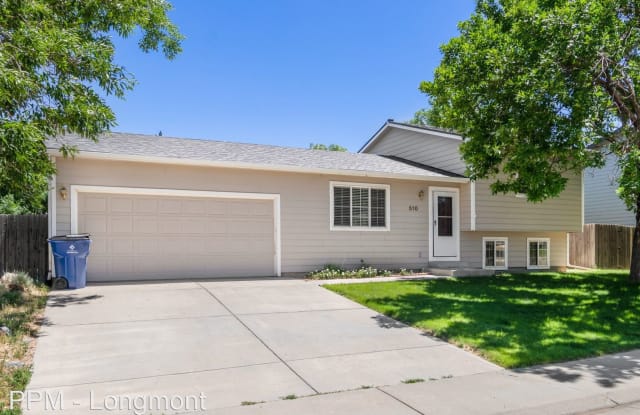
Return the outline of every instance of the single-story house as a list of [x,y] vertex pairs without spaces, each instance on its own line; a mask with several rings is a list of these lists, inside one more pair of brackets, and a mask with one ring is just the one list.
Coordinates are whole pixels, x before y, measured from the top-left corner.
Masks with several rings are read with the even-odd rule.
[[[471,182],[464,174],[465,169],[458,150],[462,137],[447,131],[389,121],[384,124],[357,154],[262,145],[117,133],[108,133],[95,142],[71,135],[48,141],[48,149],[58,169],[49,193],[50,234],[90,233],[93,240],[87,275],[89,281],[265,276],[306,273],[330,263],[348,267],[364,264],[391,269],[404,268],[415,269],[434,268],[536,269],[561,268],[567,266],[567,233],[582,230],[582,177],[572,177],[562,196],[536,205],[514,195],[491,195],[487,181]],[[63,158],[59,150],[62,143],[75,145],[80,152],[73,158]]]
[[585,192],[584,201],[585,223],[613,224],[631,226],[635,226],[635,214],[629,211],[624,203],[617,194],[618,180],[620,173],[617,163],[617,158],[613,155],[607,155],[605,159],[605,166],[600,169],[594,169],[592,168],[585,170],[584,179],[584,184]]

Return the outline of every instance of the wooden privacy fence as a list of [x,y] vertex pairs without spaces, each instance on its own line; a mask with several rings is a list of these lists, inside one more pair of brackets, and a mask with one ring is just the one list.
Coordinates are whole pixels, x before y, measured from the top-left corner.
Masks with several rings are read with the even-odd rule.
[[45,281],[48,273],[48,248],[47,244],[48,230],[47,214],[39,215],[0,215],[0,275],[5,272],[16,271],[27,271],[31,277],[37,280]]
[[603,224],[585,224],[582,233],[569,233],[569,264],[591,268],[629,268],[630,264],[632,244],[634,228],[627,226]]

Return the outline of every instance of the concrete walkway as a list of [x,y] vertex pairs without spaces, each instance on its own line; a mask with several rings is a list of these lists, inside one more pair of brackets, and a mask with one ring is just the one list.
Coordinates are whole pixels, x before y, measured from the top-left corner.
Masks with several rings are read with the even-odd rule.
[[[322,288],[315,282],[280,280],[193,282],[94,286],[73,292],[52,292],[46,312],[47,323],[38,344],[29,391],[36,392],[63,393],[65,409],[62,414],[88,413],[91,406],[102,410],[111,397],[205,396],[204,412],[217,415],[324,414],[538,414],[609,413],[617,415],[640,413],[640,351],[509,372],[466,352],[374,312]],[[43,400],[25,413],[46,413]],[[98,413],[135,413],[123,408]],[[402,383],[410,379],[424,379],[418,383]],[[175,411],[150,411],[145,413],[171,413]]]

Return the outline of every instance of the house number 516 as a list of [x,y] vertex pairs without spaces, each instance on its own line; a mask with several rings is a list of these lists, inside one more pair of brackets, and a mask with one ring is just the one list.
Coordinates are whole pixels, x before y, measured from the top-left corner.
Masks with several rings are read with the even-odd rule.
[[419,209],[417,205],[409,205],[409,211],[418,211],[418,209]]

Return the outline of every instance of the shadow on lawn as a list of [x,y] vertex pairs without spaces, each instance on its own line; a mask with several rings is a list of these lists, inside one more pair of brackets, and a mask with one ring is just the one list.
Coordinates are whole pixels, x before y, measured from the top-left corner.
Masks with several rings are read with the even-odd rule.
[[[383,288],[373,290],[361,301],[378,311],[405,323],[418,327],[454,343],[470,346],[486,358],[506,367],[518,367],[570,360],[640,347],[640,288],[628,284],[623,273],[562,275],[551,273],[507,275],[493,277],[402,282],[396,291]],[[613,385],[624,379],[640,376],[640,356],[636,359],[618,359],[625,364],[619,368],[607,369],[581,361],[572,368],[567,364],[562,371],[556,367],[535,367],[527,370],[563,382],[575,382],[587,372],[592,373],[601,385]],[[387,320],[379,320],[379,326],[387,328],[392,327]]]

